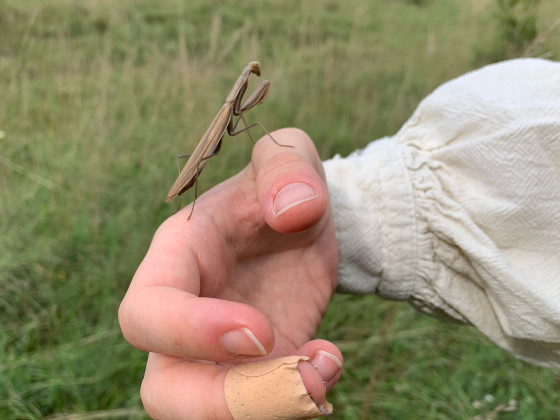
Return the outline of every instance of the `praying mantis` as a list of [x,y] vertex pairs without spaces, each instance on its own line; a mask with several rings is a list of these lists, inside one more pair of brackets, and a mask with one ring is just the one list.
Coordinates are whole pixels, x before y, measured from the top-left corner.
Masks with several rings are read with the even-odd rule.
[[[235,83],[224,104],[209,126],[191,155],[180,155],[178,159],[189,157],[187,161],[170,190],[165,201],[169,202],[195,185],[195,196],[188,220],[192,216],[197,195],[197,180],[208,159],[214,156],[219,152],[225,131],[231,136],[235,136],[256,126],[260,126],[276,144],[283,147],[294,147],[289,145],[284,145],[277,142],[259,122],[247,125],[242,115],[262,102],[268,94],[270,82],[265,79],[242,104],[242,99],[247,89],[249,76],[253,74],[260,76],[261,72],[259,61],[253,61],[246,66]],[[245,127],[237,130],[237,126],[240,120],[244,121]],[[238,117],[235,123],[233,117]]]

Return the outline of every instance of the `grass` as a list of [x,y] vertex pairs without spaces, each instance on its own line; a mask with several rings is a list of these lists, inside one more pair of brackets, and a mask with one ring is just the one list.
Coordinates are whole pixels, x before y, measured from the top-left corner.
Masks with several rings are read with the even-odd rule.
[[[466,71],[497,60],[526,54],[560,58],[560,4],[555,0],[542,0],[537,9],[537,38],[528,45],[517,45],[503,36],[497,4],[490,0],[432,0],[262,1],[257,5],[247,2],[127,0],[78,2],[67,0],[0,0],[0,319],[0,419],[76,419],[143,418],[138,392],[146,356],[123,341],[116,319],[117,307],[156,227],[175,209],[162,201],[176,174],[175,155],[190,151],[225,98],[240,70],[248,61],[259,59],[272,88],[265,105],[252,111],[250,118],[261,122],[270,129],[295,125],[307,131],[315,140],[322,158],[348,153],[374,139],[394,133],[409,116],[419,101],[437,85]],[[516,361],[471,328],[440,322],[419,314],[405,304],[385,301],[374,296],[362,297],[336,295],[318,336],[337,342],[346,357],[346,372],[330,397],[336,408],[335,419],[450,419],[551,419],[560,417],[560,373]],[[238,171],[249,161],[251,144],[243,138],[226,139],[219,156],[199,181],[202,191]]]

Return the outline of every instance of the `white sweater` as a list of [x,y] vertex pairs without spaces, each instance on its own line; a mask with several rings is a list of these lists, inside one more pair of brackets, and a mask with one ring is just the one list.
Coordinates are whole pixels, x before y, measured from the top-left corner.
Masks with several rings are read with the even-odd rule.
[[443,85],[422,101],[410,119],[395,136],[381,139],[343,159],[338,156],[325,163],[340,255],[338,289],[352,293],[376,293],[385,298],[408,301],[423,312],[450,317],[473,325],[495,342],[519,358],[544,366],[560,367],[560,63],[536,59],[519,59],[488,66],[462,76]]

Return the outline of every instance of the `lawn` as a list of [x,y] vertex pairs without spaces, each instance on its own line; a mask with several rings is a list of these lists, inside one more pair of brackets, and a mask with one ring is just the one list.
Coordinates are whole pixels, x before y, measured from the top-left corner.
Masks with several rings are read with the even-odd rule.
[[[286,126],[299,126],[310,134],[324,160],[340,152],[343,156],[377,138],[395,133],[425,95],[446,80],[491,62],[526,55],[560,59],[560,2],[556,0],[308,0],[264,1],[143,0],[138,1],[0,0],[0,320],[0,419],[144,419],[138,392],[146,356],[123,341],[116,318],[117,308],[157,226],[177,208],[163,201],[176,175],[175,156],[192,150],[247,62],[258,59],[272,88],[265,104],[252,110],[249,117],[271,130]],[[344,375],[329,397],[336,409],[333,419],[560,419],[560,373],[517,361],[470,327],[446,323],[421,315],[404,303],[384,301],[376,297],[336,295],[317,336],[334,341],[342,349],[346,362]],[[249,162],[252,144],[245,136],[225,139],[219,156],[209,163],[198,184],[201,191],[238,172]]]

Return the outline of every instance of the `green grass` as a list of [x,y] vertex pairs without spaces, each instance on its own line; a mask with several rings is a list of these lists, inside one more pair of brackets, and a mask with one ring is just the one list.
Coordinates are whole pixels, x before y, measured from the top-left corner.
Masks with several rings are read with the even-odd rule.
[[[0,419],[69,418],[141,418],[138,392],[146,356],[123,341],[116,319],[118,305],[156,227],[175,209],[162,201],[176,174],[175,155],[191,150],[222,103],[245,63],[258,58],[272,86],[266,104],[252,111],[249,119],[260,120],[269,130],[285,126],[300,126],[313,137],[323,158],[352,151],[374,139],[396,132],[425,94],[444,81],[486,63],[523,54],[560,58],[559,1],[542,0],[537,10],[538,39],[523,46],[505,37],[496,4],[490,0],[369,1],[365,0],[226,2],[195,0],[184,1],[133,0],[81,2],[67,0],[35,1],[0,0],[0,337]],[[346,371],[330,398],[336,407],[335,419],[453,419],[488,418],[511,419],[552,419],[560,417],[560,373],[517,362],[471,328],[443,323],[417,313],[405,304],[383,301],[376,297],[336,296],[318,335],[339,344],[346,358]],[[199,180],[202,191],[238,171],[249,162],[251,142],[241,138],[226,139],[218,158]],[[499,412],[504,405],[514,410]]]

